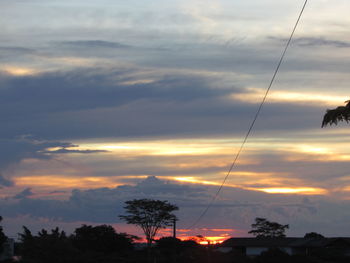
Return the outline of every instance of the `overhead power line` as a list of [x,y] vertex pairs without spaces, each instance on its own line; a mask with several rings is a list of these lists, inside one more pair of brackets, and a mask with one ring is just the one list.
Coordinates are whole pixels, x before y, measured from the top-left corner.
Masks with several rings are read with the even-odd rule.
[[244,147],[259,116],[266,99],[278,73],[287,51],[293,37],[298,26],[307,4],[309,0],[305,0],[301,10],[288,40],[283,51],[279,61],[273,75],[271,80],[261,102],[251,123],[243,140],[239,149],[236,154],[234,159],[225,177],[217,191],[214,196],[206,207],[193,224],[187,228],[192,228],[197,225],[206,214],[217,198],[226,182],[232,171]]

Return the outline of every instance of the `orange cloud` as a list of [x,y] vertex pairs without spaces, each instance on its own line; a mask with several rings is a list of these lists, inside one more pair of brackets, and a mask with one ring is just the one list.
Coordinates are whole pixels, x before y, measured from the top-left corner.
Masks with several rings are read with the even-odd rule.
[[52,175],[45,176],[38,176],[16,177],[15,182],[17,186],[34,187],[43,187],[59,189],[66,188],[77,188],[75,187],[84,188],[93,188],[104,187],[107,185],[110,187],[115,187],[121,185],[120,183],[116,183],[113,179],[115,178],[105,177],[66,177],[59,175],[60,176]]
[[[331,106],[336,105],[341,101],[345,101],[348,99],[347,96],[330,94],[324,95],[307,92],[293,92],[278,90],[270,92],[268,98],[269,102],[274,102],[279,103],[283,102],[300,103],[314,103]],[[260,102],[265,92],[263,89],[255,88],[249,88],[248,91],[249,92],[237,94],[236,93],[231,95],[232,99],[243,101],[247,103],[255,103]]]
[[304,187],[280,187],[278,188],[252,188],[252,189],[272,194],[294,194],[313,195],[327,195],[329,192],[325,189],[320,188]]
[[[271,194],[292,194],[315,195],[324,195],[329,194],[327,190],[322,188],[308,187],[282,187],[284,186],[278,187],[263,188],[255,187],[248,187],[243,185],[233,184],[225,184],[226,187],[240,188],[242,189],[255,191],[259,191]],[[223,183],[219,182],[215,182],[203,180],[199,178],[189,177],[167,177],[167,179],[174,180],[181,182],[209,185],[215,185],[219,186]],[[271,177],[270,179],[266,179],[271,185]]]
[[36,70],[31,68],[16,66],[6,66],[2,68],[1,69],[11,75],[16,76],[24,76],[37,74],[39,72]]

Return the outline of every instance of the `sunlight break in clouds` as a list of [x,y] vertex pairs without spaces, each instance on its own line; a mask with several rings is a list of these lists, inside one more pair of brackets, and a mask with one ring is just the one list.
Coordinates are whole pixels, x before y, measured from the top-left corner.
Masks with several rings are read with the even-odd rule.
[[[86,178],[87,183],[94,173],[98,173],[104,170],[111,172],[109,176],[98,177],[98,185],[118,185],[124,180],[143,178],[147,175],[158,175],[167,180],[195,184],[220,186],[229,166],[238,143],[238,139],[201,139],[156,140],[108,142],[98,142],[92,143],[80,142],[80,146],[71,148],[77,150],[108,150],[87,156],[78,153],[66,154],[61,156],[70,156],[71,160],[76,160],[89,167],[89,161],[94,160],[94,167],[88,168],[90,176],[70,175]],[[253,143],[248,143],[244,153],[238,163],[236,168],[231,174],[225,186],[274,194],[319,195],[328,195],[330,190],[328,183],[320,183],[309,181],[303,177],[303,173],[309,172],[310,169],[296,171],[293,167],[287,169],[278,167],[278,163],[273,162],[277,159],[272,159],[267,162],[263,161],[265,152],[279,155],[286,166],[288,162],[310,162],[311,167],[314,163],[340,162],[347,161],[346,156],[343,151],[347,148],[342,144],[334,144],[330,149],[328,142],[319,142],[313,138],[309,140],[298,140],[286,138],[256,138]],[[135,170],[134,163],[143,164],[143,168]],[[75,186],[79,179],[66,186]],[[117,162],[119,167],[113,172],[113,168]],[[50,148],[53,152],[59,150],[58,148]],[[102,161],[103,167],[99,165],[98,159]],[[106,159],[111,163],[107,165]],[[62,173],[61,178],[66,178]]]
[[[234,185],[226,183],[225,182],[225,187],[239,188],[247,190],[258,191],[259,191],[271,194],[291,194],[312,195],[325,195],[329,192],[327,190],[319,188],[305,187],[293,187],[295,188],[290,187],[290,188],[286,187],[272,188],[263,188],[245,187],[241,185]],[[206,181],[204,180],[198,179],[191,177],[177,177],[173,178],[167,178],[177,181],[198,184],[219,186],[223,183],[217,182]]]
[[[208,155],[213,154],[219,150],[223,150],[234,143],[231,139],[216,140],[212,139],[189,139],[185,140],[177,139],[172,140],[149,140],[134,142],[126,142],[116,143],[112,142],[108,143],[88,143],[84,142],[79,144],[81,149],[86,150],[92,149],[101,150],[106,150],[111,153],[115,152],[116,153],[136,155],[160,155],[164,156],[171,155],[169,156],[184,155]],[[227,150],[221,154],[228,154]]]
[[324,189],[307,187],[297,187],[295,188],[267,188],[255,189],[257,190],[268,193],[275,194],[294,194],[313,195],[324,195],[328,193],[328,191]]
[[[310,103],[319,105],[321,104],[325,106],[325,107],[337,105],[341,102],[348,100],[348,95],[337,96],[332,94],[324,95],[306,92],[302,92],[276,91],[272,90],[269,94],[267,100],[272,103],[284,103],[288,102],[295,103]],[[256,88],[249,88],[246,93],[240,93],[231,95],[231,98],[235,100],[239,100],[243,101],[247,103],[256,103],[260,102],[263,97],[265,90],[260,89]]]
[[115,187],[121,184],[116,182],[115,183],[115,179],[110,177],[85,177],[81,178],[77,177],[76,178],[59,176],[54,175],[40,176],[36,176],[32,175],[27,177],[16,177],[15,182],[18,187],[22,186],[43,188],[50,189],[70,189],[78,187],[84,189],[91,188],[106,187],[104,186]]
[[0,68],[0,69],[11,75],[16,76],[29,76],[37,74],[38,72],[37,70],[30,68],[23,67],[11,66],[7,66]]

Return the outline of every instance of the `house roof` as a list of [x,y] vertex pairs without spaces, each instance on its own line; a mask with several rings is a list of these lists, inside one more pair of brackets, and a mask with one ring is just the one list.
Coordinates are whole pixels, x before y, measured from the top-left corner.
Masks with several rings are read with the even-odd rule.
[[223,247],[322,247],[331,246],[335,244],[340,242],[346,246],[350,246],[350,238],[341,238],[343,237],[335,238],[302,238],[289,237],[285,238],[231,238],[225,241],[220,245]]

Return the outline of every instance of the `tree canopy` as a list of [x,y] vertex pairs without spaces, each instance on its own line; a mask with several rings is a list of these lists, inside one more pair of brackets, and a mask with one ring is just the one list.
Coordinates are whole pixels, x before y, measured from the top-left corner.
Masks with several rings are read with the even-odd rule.
[[73,245],[82,251],[95,251],[100,252],[105,254],[112,253],[119,251],[127,251],[132,249],[133,240],[138,238],[124,233],[117,233],[113,227],[109,225],[103,225],[95,226],[87,225],[83,225],[80,227],[75,229],[74,235],[70,236],[73,242]]
[[141,227],[145,234],[148,245],[150,246],[153,240],[159,229],[171,225],[177,218],[172,212],[179,209],[176,205],[171,204],[166,201],[155,200],[149,199],[133,199],[135,200],[125,201],[126,205],[124,208],[127,214],[118,216],[129,224],[133,224],[137,225]]
[[[3,244],[6,242],[7,238],[3,231],[3,229],[1,225],[0,227],[0,252],[4,251],[3,250]],[[2,217],[0,215],[0,222],[2,221]]]
[[264,237],[274,238],[278,238],[285,237],[285,232],[289,227],[289,225],[282,225],[276,222],[271,222],[264,218],[256,218],[254,223],[250,226],[252,226],[252,230],[247,233],[250,233],[259,238]]
[[115,262],[129,262],[128,259],[133,255],[133,240],[136,237],[121,233],[117,233],[112,226],[106,225],[94,226],[84,225],[75,229],[74,233],[68,236],[62,231],[57,228],[48,231],[44,229],[39,232],[35,235],[27,228],[23,226],[23,233],[19,234],[20,243],[19,248],[22,263],[91,263],[102,262],[106,263]]
[[304,238],[315,239],[325,238],[324,237],[324,236],[318,233],[314,232],[308,232],[310,233],[306,233],[304,236]]
[[322,125],[322,127],[326,127],[325,126],[334,124],[337,125],[339,121],[340,122],[344,121],[349,122],[350,120],[350,101],[345,101],[346,105],[344,106],[340,106],[334,109],[328,109],[325,114],[323,118]]
[[56,263],[72,262],[75,258],[77,254],[77,250],[72,246],[70,241],[64,231],[60,231],[59,228],[52,229],[51,232],[44,229],[41,230],[37,235],[33,235],[29,229],[23,226],[23,233],[19,233],[19,238],[21,243],[20,248],[20,253],[22,257],[21,262],[28,263],[45,263],[49,262]]

